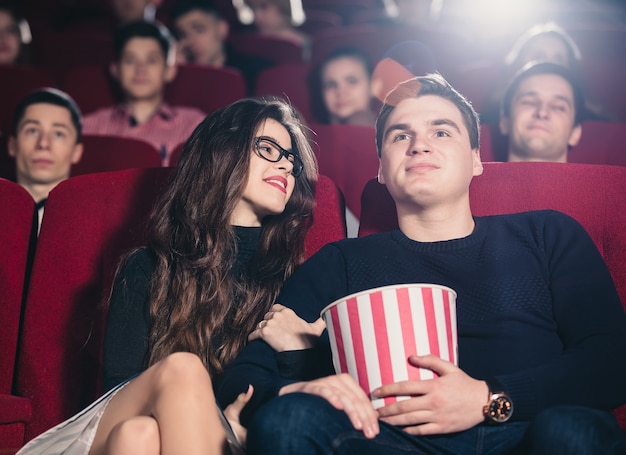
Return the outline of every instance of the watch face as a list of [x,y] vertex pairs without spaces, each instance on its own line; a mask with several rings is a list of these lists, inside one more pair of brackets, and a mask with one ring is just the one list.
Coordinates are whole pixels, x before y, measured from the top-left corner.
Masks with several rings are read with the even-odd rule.
[[513,406],[511,400],[505,395],[495,394],[492,399],[488,406],[487,414],[490,419],[495,422],[500,423],[506,422],[511,416],[513,411]]

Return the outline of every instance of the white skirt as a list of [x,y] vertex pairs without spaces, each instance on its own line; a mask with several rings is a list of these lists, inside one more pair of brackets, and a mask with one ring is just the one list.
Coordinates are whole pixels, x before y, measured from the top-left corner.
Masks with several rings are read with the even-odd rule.
[[[109,402],[115,395],[121,389],[133,379],[131,379],[116,386],[85,409],[72,417],[36,437],[19,450],[16,455],[88,455],[90,449],[96,434],[99,423]],[[245,451],[220,408],[219,413],[229,446],[232,455],[244,455]]]

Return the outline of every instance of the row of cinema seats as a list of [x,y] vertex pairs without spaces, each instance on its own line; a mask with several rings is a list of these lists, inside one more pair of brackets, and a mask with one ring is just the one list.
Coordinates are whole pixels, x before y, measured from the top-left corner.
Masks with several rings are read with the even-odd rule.
[[[7,221],[0,233],[0,344],[0,451],[13,449],[76,412],[97,397],[100,389],[101,349],[104,315],[102,303],[111,284],[114,267],[121,252],[144,241],[144,220],[172,171],[167,168],[130,170],[81,176],[62,182],[50,195],[30,273],[29,266],[34,204],[28,195],[14,183],[0,179],[0,218]],[[470,193],[473,212],[478,215],[519,212],[534,209],[557,209],[574,217],[587,229],[607,263],[622,299],[626,304],[626,230],[626,167],[595,165],[544,163],[486,163],[484,174],[473,181]],[[346,237],[343,196],[332,180],[320,175],[313,227],[307,238],[307,255],[311,255],[326,243]],[[362,193],[360,236],[397,227],[394,206],[385,188],[371,179]],[[622,426],[626,431],[626,406],[615,411]]]
[[[360,213],[360,201],[361,193],[367,181],[377,175],[378,165],[375,143],[375,133],[373,128],[348,125],[331,125],[311,124],[313,147],[317,155],[321,173],[333,179],[344,194],[347,206],[358,220]],[[84,151],[81,161],[72,167],[72,177],[94,172],[112,171],[133,168],[161,167],[161,160],[158,152],[152,145],[136,139],[86,135],[83,137]],[[626,123],[584,122],[581,142],[570,151],[568,159],[572,163],[601,164],[626,166]],[[483,124],[481,128],[481,156],[483,161],[504,161],[506,149],[506,142],[491,125]],[[6,154],[6,140],[0,137],[0,177],[14,180],[14,161]],[[181,143],[175,150],[172,157],[172,165],[175,165],[183,147]]]
[[[40,87],[57,87],[71,95],[75,100],[84,114],[92,112],[97,109],[114,105],[121,100],[121,95],[106,66],[92,65],[68,69],[58,80],[48,73],[35,68],[22,66],[0,67],[0,97],[3,101],[0,111],[0,132],[7,134],[12,128],[13,114],[18,103],[25,95]],[[166,86],[165,99],[169,104],[195,107],[208,114],[246,96],[245,80],[239,71],[229,68],[217,68],[190,64],[178,65],[177,77]]]

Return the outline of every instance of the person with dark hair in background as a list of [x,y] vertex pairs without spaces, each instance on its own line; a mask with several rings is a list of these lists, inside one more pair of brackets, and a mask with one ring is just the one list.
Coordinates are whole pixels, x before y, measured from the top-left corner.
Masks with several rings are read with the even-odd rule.
[[245,4],[251,9],[254,15],[254,25],[256,30],[259,34],[283,39],[302,46],[306,53],[310,44],[310,38],[305,34],[294,27],[293,18],[292,4],[291,0],[244,0]]
[[45,203],[51,190],[62,181],[70,177],[71,166],[82,158],[83,146],[81,142],[82,118],[80,110],[72,98],[62,91],[50,87],[34,91],[21,100],[15,111],[13,129],[8,141],[8,154],[16,159],[16,182],[28,191],[36,202],[40,227]]
[[271,65],[271,61],[238,52],[230,47],[227,42],[229,31],[229,25],[211,0],[184,0],[176,3],[171,14],[173,29],[178,41],[178,59],[183,62],[220,67],[231,67],[239,70],[245,78],[249,95],[253,92],[256,80],[260,72]]
[[[248,337],[272,306],[284,281],[303,260],[306,233],[311,224],[317,165],[302,122],[291,106],[281,99],[243,99],[210,115],[197,127],[185,145],[173,179],[152,213],[148,246],[130,253],[119,268],[110,300],[104,343],[104,389],[110,391],[93,405],[27,444],[18,454],[62,453],[83,454],[157,453],[168,454],[241,454],[246,431],[238,423],[238,412],[254,392],[250,387],[223,411],[216,405],[212,384],[247,342]],[[278,337],[286,349],[299,349],[298,333]]]
[[[316,360],[294,377],[282,378],[274,352],[263,340],[253,340],[225,370],[216,396],[226,404],[252,384],[256,393],[239,414],[248,431],[248,454],[375,454],[402,453],[507,454],[514,450],[540,454],[622,454],[626,448],[626,436],[610,411],[626,401],[626,315],[608,269],[594,243],[582,226],[569,216],[551,210],[479,217],[472,215],[468,191],[473,178],[483,173],[479,149],[479,120],[471,105],[439,75],[427,75],[402,82],[388,94],[376,123],[376,141],[380,163],[378,178],[387,188],[397,208],[398,230],[328,244],[305,262],[286,283],[277,300],[313,325],[319,319],[321,310],[338,299],[370,288],[407,283],[431,283],[452,288],[457,294],[458,366],[434,355],[409,355],[408,366],[432,370],[435,378],[384,384],[373,390],[363,390],[351,376],[332,372],[328,333],[324,332],[311,352]],[[370,399],[408,395],[409,398],[374,409]]]
[[28,23],[16,7],[12,3],[4,2],[0,2],[0,66],[4,65],[23,64],[28,63],[28,47],[32,39],[31,32]]
[[[504,59],[504,66],[495,86],[490,102],[481,114],[482,122],[496,124],[499,118],[499,111],[506,88],[518,72],[526,65],[534,61],[552,62],[568,68],[573,78],[577,80],[582,84],[582,54],[572,37],[560,26],[553,22],[535,25],[520,36]],[[579,109],[582,120],[606,120],[596,106],[590,107],[583,106]]]
[[114,41],[115,62],[111,64],[110,71],[119,84],[124,96],[124,102],[117,106],[100,109],[85,116],[84,123],[84,133],[136,138],[148,142],[160,151],[164,167],[168,165],[172,153],[177,145],[185,141],[206,115],[202,112],[192,107],[170,106],[164,100],[165,85],[176,77],[175,52],[172,39],[165,27],[159,24],[139,21],[122,26],[116,33]]
[[579,82],[569,69],[559,64],[548,62],[531,62],[520,70],[505,91],[502,103],[500,122],[500,130],[503,135],[508,137],[508,148],[507,161],[540,161],[567,162],[567,155],[570,148],[578,144],[582,134],[581,122],[585,111],[584,97]]
[[366,53],[357,48],[339,48],[332,52],[322,61],[314,72],[313,89],[317,92],[312,96],[313,102],[320,105],[316,110],[320,111],[322,123],[359,125],[364,126],[374,126],[376,115],[373,109],[373,98],[371,88],[372,63]]
[[117,21],[118,25],[122,25],[133,22],[143,20],[150,22],[155,21],[156,10],[161,4],[163,0],[110,0],[111,8]]

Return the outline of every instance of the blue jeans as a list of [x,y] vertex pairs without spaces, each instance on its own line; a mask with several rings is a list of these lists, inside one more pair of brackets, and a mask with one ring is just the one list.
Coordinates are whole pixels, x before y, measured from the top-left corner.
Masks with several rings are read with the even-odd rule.
[[[538,416],[537,425],[533,425],[525,438],[529,424],[524,422],[513,422],[497,426],[480,425],[462,432],[442,435],[416,437],[407,434],[399,428],[380,422],[380,434],[370,441],[359,431],[355,430],[343,411],[338,411],[322,398],[306,394],[289,394],[275,399],[259,409],[248,427],[247,446],[249,455],[315,454],[358,455],[385,454],[520,454],[524,453],[541,454],[618,454],[623,452],[606,450],[616,438],[626,437],[610,414],[585,408],[555,408]],[[599,431],[594,431],[598,419],[604,423]],[[561,415],[567,417],[559,421]],[[586,411],[591,411],[591,418]],[[620,450],[618,443],[615,450]]]

